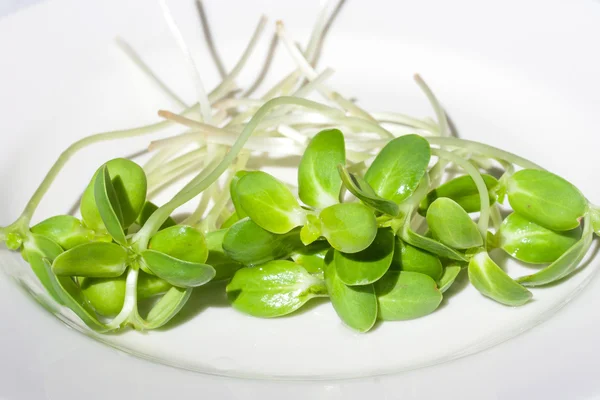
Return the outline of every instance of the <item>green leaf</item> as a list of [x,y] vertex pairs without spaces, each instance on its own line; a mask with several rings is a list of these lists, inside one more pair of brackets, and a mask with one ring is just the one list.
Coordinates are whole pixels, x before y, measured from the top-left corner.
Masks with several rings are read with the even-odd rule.
[[586,218],[584,229],[581,239],[578,241],[555,261],[553,263],[534,274],[522,277],[517,280],[521,285],[532,287],[544,285],[556,281],[565,277],[572,273],[578,266],[591,246],[593,236],[591,224],[588,218]]
[[102,231],[106,230],[96,204],[94,192],[94,182],[101,171],[106,167],[112,180],[111,182],[121,209],[123,228],[129,227],[136,219],[142,210],[146,202],[147,181],[143,169],[135,163],[129,160],[120,158],[109,161],[98,169],[84,193],[82,198],[80,210],[85,223],[89,228]]
[[206,237],[207,246],[209,251],[206,263],[210,265],[215,269],[216,273],[212,281],[218,281],[231,279],[237,270],[243,267],[243,265],[229,257],[225,252],[223,248],[223,241],[229,229],[223,229],[215,231],[209,232]]
[[390,141],[379,153],[365,174],[365,179],[380,197],[399,203],[406,199],[415,191],[426,172],[430,160],[431,154],[429,143],[419,135],[412,134],[399,137]]
[[577,188],[567,181],[560,177],[547,171],[528,169],[524,169],[511,176],[508,181],[507,188],[508,200],[513,209],[527,219],[551,230],[560,231],[570,230],[579,226],[580,220],[586,212],[588,204],[585,198]]
[[443,271],[443,267],[441,261],[437,256],[426,251],[403,242],[399,237],[395,237],[395,248],[392,263],[390,267],[391,270],[418,272],[429,276],[437,281],[442,277]]
[[306,224],[301,228],[300,235],[301,240],[304,245],[309,245],[321,237],[321,224],[320,220],[316,216],[312,214],[308,214]]
[[185,289],[176,287],[172,287],[154,306],[150,311],[145,322],[144,320],[143,328],[149,330],[158,328],[164,325],[168,322],[181,310],[188,300],[192,292],[192,289]]
[[168,255],[177,259],[194,263],[202,264],[206,262],[208,255],[208,250],[205,238],[202,232],[190,226],[181,225],[177,225],[162,230],[158,232],[151,238],[148,248]]
[[[69,215],[59,215],[47,219],[30,228],[32,233],[48,237],[65,249],[70,249],[79,245],[85,243],[98,239],[93,231],[89,229],[78,219]],[[108,238],[109,242],[112,239]]]
[[235,209],[237,215],[240,220],[248,216],[242,207],[239,198],[237,187],[240,179],[244,176],[250,172],[241,170],[235,173],[230,183],[230,196]]
[[241,219],[236,212],[234,212],[222,223],[220,228],[223,229],[228,228]]
[[302,202],[308,206],[321,209],[338,203],[338,197],[342,183],[337,171],[338,164],[345,164],[345,143],[343,133],[336,129],[331,129],[322,131],[312,138],[303,155],[298,168],[298,181],[299,197]]
[[325,279],[327,290],[334,308],[337,314],[347,326],[360,332],[366,332],[372,328],[377,318],[377,298],[372,284],[357,286],[347,286],[338,278],[336,264],[333,259],[331,250],[326,257]]
[[297,228],[285,234],[280,235],[269,232],[260,227],[250,219],[243,219],[231,226],[225,234],[222,245],[225,252],[231,259],[248,266],[258,265],[269,261],[288,257],[293,251],[303,247],[300,237],[300,229]]
[[557,232],[550,230],[530,221],[516,213],[512,213],[503,221],[495,239],[497,241],[497,245],[513,257],[521,261],[529,263],[538,264],[550,263],[555,261],[581,238],[581,228],[579,227],[569,231]]
[[144,250],[141,254],[144,261],[147,267],[153,274],[175,286],[180,287],[195,287],[203,285],[212,280],[216,273],[213,267],[209,265],[201,263],[190,262],[178,259],[166,254],[153,250]]
[[308,272],[321,278],[324,278],[324,270],[325,266],[324,261],[326,255],[331,248],[327,241],[318,241],[320,242],[315,242],[310,245],[298,250],[290,255],[292,260],[297,264],[305,268]]
[[[119,314],[123,307],[125,301],[126,291],[126,285],[127,273],[115,278],[103,278],[81,277],[78,278],[80,288],[84,297],[87,301],[97,313],[105,317],[113,317]],[[153,275],[149,275],[140,270],[137,282],[137,300],[140,301],[165,293],[173,287],[168,282]]]
[[[470,175],[465,175],[453,179],[430,191],[425,199],[421,200],[418,212],[425,217],[428,207],[437,199],[443,197],[452,199],[462,207],[468,213],[476,212],[480,211],[480,199],[478,189]],[[488,190],[490,206],[496,202],[497,196],[495,190],[498,185],[498,180],[493,176],[486,174],[481,175]]]
[[[142,226],[145,224],[148,219],[159,207],[150,201],[146,201],[140,213],[135,221],[137,225]],[[173,226],[177,225],[176,221],[170,216],[162,225],[159,230],[161,230]]]
[[260,171],[249,172],[240,179],[236,187],[237,194],[240,206],[254,222],[265,230],[278,234],[283,234],[288,232],[298,226],[304,225],[306,220],[305,211],[300,206],[294,196],[285,185],[267,173]]
[[52,269],[55,274],[59,276],[107,277],[117,277],[124,273],[128,262],[128,255],[126,250],[119,245],[113,243],[97,242],[93,242],[80,245],[59,255],[52,264]]
[[226,290],[233,307],[239,311],[258,317],[268,318],[286,315],[296,310],[306,303],[310,298],[326,295],[327,290],[323,281],[310,274],[302,267],[292,262],[283,260],[275,260],[257,267],[240,269],[227,286]]
[[465,210],[461,206],[451,199],[442,197],[434,201],[428,209],[426,218],[429,228],[436,239],[450,247],[461,250],[482,246],[483,240],[476,225]]
[[322,225],[321,228],[322,234],[335,249],[346,253],[355,253],[365,249],[372,243],[377,233],[377,222],[372,211],[364,205],[356,203],[344,203],[331,206],[322,210],[319,216]]
[[71,277],[57,277],[52,273],[51,264],[49,260],[45,258],[43,260],[45,270],[53,289],[60,297],[60,303],[72,310],[87,326],[96,331],[102,333],[111,330],[107,326],[99,321],[96,316],[94,311],[83,296],[81,292],[74,282]]
[[592,222],[593,229],[596,234],[596,235],[600,236],[600,209],[593,206],[590,210],[591,224]]
[[116,278],[80,278],[79,283],[83,296],[97,313],[105,317],[113,317],[119,314],[124,305],[126,290],[126,273]]
[[127,244],[123,228],[123,217],[116,193],[111,180],[107,167],[103,167],[101,173],[97,175],[94,187],[94,198],[101,218],[106,229],[116,242],[124,246]]
[[398,205],[392,201],[383,198],[377,195],[373,189],[362,177],[350,173],[343,165],[339,165],[338,170],[339,174],[346,189],[356,197],[364,204],[373,209],[382,213],[397,217],[400,211]]
[[442,300],[442,294],[438,289],[434,280],[429,276],[415,272],[405,271],[389,271],[384,277],[375,283],[375,291],[378,297],[379,313],[379,318],[383,320],[407,320],[421,317],[429,314],[436,310]]
[[390,228],[379,228],[375,238],[369,247],[359,252],[348,254],[335,250],[334,257],[337,278],[346,285],[352,286],[357,285],[365,285],[370,284],[380,279],[387,271],[391,264],[394,255],[395,239],[393,232]]
[[461,266],[457,265],[449,265],[444,268],[442,277],[436,282],[441,293],[445,293],[451,286],[461,271],[462,270]]
[[137,284],[137,296],[139,301],[151,298],[158,295],[163,294],[169,291],[173,286],[166,281],[154,275],[147,274],[143,271],[139,271],[138,279]]
[[519,306],[524,304],[530,300],[532,296],[531,292],[516,282],[501,269],[489,256],[485,250],[481,250],[471,258],[468,267],[469,280],[480,293],[500,303],[511,306]]
[[405,242],[411,245],[436,255],[439,257],[460,261],[468,261],[467,257],[463,254],[435,240],[418,234],[410,229],[409,219],[408,217],[403,226],[399,232],[401,239]]
[[61,297],[56,290],[52,280],[56,278],[51,272],[49,275],[45,265],[44,258],[52,261],[63,252],[62,248],[52,240],[45,236],[33,234],[27,236],[23,245],[23,256],[29,263],[33,271],[50,296],[59,304],[63,304]]

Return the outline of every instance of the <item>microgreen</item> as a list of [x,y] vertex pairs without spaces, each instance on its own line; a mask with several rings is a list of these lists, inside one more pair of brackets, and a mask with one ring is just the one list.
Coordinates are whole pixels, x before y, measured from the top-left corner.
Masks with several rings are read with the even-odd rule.
[[296,227],[305,224],[305,213],[298,203],[294,196],[287,187],[269,174],[259,171],[249,172],[240,179],[236,186],[237,195],[240,206],[255,223],[267,231],[279,234],[284,234]]
[[226,290],[234,308],[245,313],[258,317],[269,318],[288,314],[296,310],[312,298],[327,295],[327,290],[323,281],[310,274],[302,267],[292,262],[283,260],[277,260],[269,262],[257,267],[239,269],[227,286]]
[[220,281],[230,279],[238,269],[244,266],[240,263],[235,261],[226,254],[223,248],[223,243],[225,236],[228,231],[227,228],[210,232],[206,235],[206,241],[208,252],[208,256],[206,260],[206,264],[211,265],[215,270],[215,276],[212,281]]
[[357,286],[347,286],[339,277],[337,271],[338,267],[334,260],[333,252],[329,251],[325,258],[325,279],[327,290],[333,306],[337,314],[347,326],[360,332],[365,332],[372,328],[377,319],[378,309],[376,296],[373,284],[368,284]]
[[389,321],[414,319],[427,315],[436,310],[442,300],[442,294],[438,288],[435,281],[427,275],[409,271],[389,271],[383,278],[375,283],[375,290],[377,295],[379,308],[378,315],[380,319]]
[[588,204],[581,192],[566,180],[550,172],[530,169],[526,169],[517,172],[508,179],[507,190],[508,200],[514,210],[528,219],[544,227],[557,231],[563,231],[576,228],[587,210]]
[[226,255],[235,261],[248,266],[258,265],[266,262],[287,257],[295,250],[303,247],[300,237],[299,229],[295,229],[284,234],[278,235],[265,230],[249,219],[244,219],[231,226],[225,234],[223,239],[222,246]]
[[539,286],[554,282],[568,275],[574,271],[587,253],[591,245],[593,234],[590,218],[586,217],[584,223],[584,228],[581,238],[555,261],[535,274],[529,275],[518,279],[519,283],[525,286]]
[[[118,202],[120,210],[114,210],[122,227],[126,228],[135,221],[146,203],[146,175],[141,167],[127,159],[118,158],[108,162],[95,173],[94,177],[84,192],[81,203],[81,214],[86,225],[91,228],[100,230],[106,229],[96,197],[96,192],[110,191],[101,197],[106,202],[105,196],[108,195],[112,206]],[[103,186],[107,189],[97,188],[98,185]],[[109,204],[104,204],[105,208]]]
[[128,258],[127,251],[122,247],[114,243],[95,242],[83,244],[58,255],[54,260],[52,267],[53,272],[59,276],[76,276],[99,277],[117,277],[124,273],[127,266]]
[[398,216],[399,212],[399,207],[395,202],[385,199],[377,195],[371,186],[361,177],[351,173],[343,166],[339,164],[338,168],[339,174],[346,189],[360,200],[364,204],[377,211],[393,216]]
[[372,283],[378,280],[386,273],[392,262],[395,244],[394,235],[391,228],[380,228],[373,242],[364,250],[354,253],[344,253],[337,250],[334,253],[334,259],[337,279],[349,286],[364,285]]
[[[470,213],[480,211],[480,200],[478,188],[473,180],[469,175],[464,175],[453,179],[445,183],[430,191],[425,199],[419,204],[419,214],[425,216],[430,205],[437,199],[443,197],[450,198],[461,206],[466,212]],[[489,196],[489,205],[494,204],[497,198],[496,189],[498,185],[498,180],[489,174],[481,174],[482,177],[488,190]]]
[[480,250],[470,261],[468,267],[469,280],[478,291],[484,295],[506,305],[515,306],[523,305],[531,299],[532,293],[511,278],[491,259],[486,251]]
[[389,269],[396,270],[418,272],[429,276],[437,281],[441,279],[444,269],[439,258],[433,254],[404,242],[398,237],[396,237],[392,263]]
[[[141,331],[165,326],[186,304],[194,288],[215,280],[228,282],[225,290],[234,309],[259,318],[289,315],[314,297],[329,297],[337,314],[347,326],[362,333],[371,329],[376,320],[405,320],[424,316],[437,309],[445,293],[466,266],[471,284],[485,296],[508,306],[525,305],[534,295],[527,289],[560,281],[575,271],[588,251],[595,233],[600,234],[600,208],[589,203],[580,191],[564,179],[519,156],[485,144],[450,136],[450,125],[440,102],[420,76],[414,78],[434,108],[436,119],[367,111],[326,85],[332,70],[314,71],[325,25],[318,23],[306,50],[299,49],[279,23],[277,33],[299,68],[259,98],[249,97],[257,85],[242,93],[236,80],[266,23],[262,20],[237,64],[212,93],[206,93],[196,70],[193,75],[199,103],[188,108],[126,44],[122,46],[135,63],[185,110],[180,115],[162,109],[159,113],[166,121],[142,127],[93,135],[73,143],[57,160],[14,223],[0,229],[0,239],[10,250],[19,250],[49,296],[35,296],[46,307],[48,299],[73,311],[89,328],[102,333],[130,327]],[[111,159],[96,170],[83,193],[80,205],[81,218],[58,214],[30,227],[33,215],[58,174],[77,151],[98,142],[153,133],[175,123],[188,131],[151,142],[148,150],[153,153],[144,167],[124,158]],[[548,264],[533,274],[513,280],[487,253],[496,247],[526,263]],[[297,167],[298,191],[264,171],[267,159],[274,166],[284,159]],[[153,204],[155,193],[193,175],[165,204]],[[180,224],[171,217],[177,209],[196,199],[196,210]],[[188,61],[192,58],[167,8],[167,21]],[[459,167],[467,174],[444,181],[452,165]],[[152,298],[147,316],[139,315],[138,302]],[[324,95],[327,104],[306,99],[316,91]],[[512,208],[505,220],[501,205]]]
[[88,228],[78,219],[69,215],[59,215],[47,219],[37,224],[31,228],[31,232],[51,239],[61,246],[62,248],[67,250],[77,246],[88,242],[101,240],[112,241],[108,235],[98,235],[92,230]]
[[512,213],[503,221],[495,238],[497,245],[513,257],[519,260],[527,263],[538,264],[550,263],[555,261],[579,240],[581,236],[581,228],[579,227],[568,231],[556,232],[541,226],[533,222],[528,220],[517,213]]
[[310,142],[305,151],[298,167],[298,181],[299,197],[302,202],[308,206],[321,209],[338,203],[338,196],[342,183],[337,171],[337,166],[345,164],[346,160],[344,136],[338,129],[320,131]]
[[463,250],[483,245],[483,240],[478,230],[477,226],[462,207],[457,203],[449,198],[441,197],[434,201],[427,210],[427,223],[434,237],[446,245],[455,249]]
[[365,180],[380,197],[400,203],[411,195],[418,186],[426,172],[431,156],[429,144],[425,139],[417,135],[405,135],[392,140],[381,150],[365,174]]
[[444,267],[443,273],[441,277],[437,282],[438,287],[441,293],[445,293],[452,285],[458,276],[462,269],[460,265],[451,264]]
[[335,250],[347,253],[355,253],[365,249],[373,242],[377,233],[377,221],[372,211],[364,205],[355,203],[341,203],[323,209],[319,215],[321,223],[321,232]]

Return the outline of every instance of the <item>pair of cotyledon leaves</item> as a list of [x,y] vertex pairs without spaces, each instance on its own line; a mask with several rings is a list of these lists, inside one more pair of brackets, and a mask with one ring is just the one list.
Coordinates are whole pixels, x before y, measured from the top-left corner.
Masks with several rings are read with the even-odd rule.
[[[215,277],[215,269],[205,263],[208,256],[208,248],[203,234],[195,229],[187,226],[176,226],[172,219],[167,220],[160,231],[151,238],[149,248],[135,255],[127,241],[126,231],[134,222],[141,226],[157,207],[146,201],[146,178],[144,172],[137,164],[125,159],[115,159],[107,163],[97,171],[82,197],[81,210],[84,223],[71,216],[57,216],[42,222],[31,229],[32,234],[25,244],[23,253],[52,297],[60,303],[69,307],[94,329],[103,330],[108,328],[96,319],[93,311],[106,316],[113,316],[123,304],[125,293],[125,270],[135,261],[146,273],[139,276],[137,284],[138,299],[142,299],[167,292],[151,310],[141,328],[150,329],[166,323],[183,305],[189,296],[191,287],[202,285]],[[78,277],[78,286],[70,277]]]
[[[327,130],[319,133],[312,139],[303,156],[298,169],[298,197],[310,210],[303,207],[285,185],[270,175],[260,171],[238,173],[231,184],[231,196],[239,218],[247,216],[260,227],[274,234],[285,234],[300,226],[300,238],[305,245],[323,237],[336,249],[345,253],[355,253],[366,249],[376,237],[377,229],[375,211],[397,216],[399,211],[398,205],[413,193],[426,172],[430,157],[429,142],[417,135],[407,135],[390,141],[377,156],[365,175],[364,179],[349,174],[345,168],[345,146],[343,134],[338,130]],[[343,185],[358,197],[362,203],[339,203],[339,196]]]

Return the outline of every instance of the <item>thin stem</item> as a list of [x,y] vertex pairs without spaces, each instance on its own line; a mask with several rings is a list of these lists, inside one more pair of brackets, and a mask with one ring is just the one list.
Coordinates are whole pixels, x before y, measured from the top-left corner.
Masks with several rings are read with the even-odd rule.
[[216,48],[206,13],[203,2],[202,0],[197,0],[195,4],[199,16],[204,37],[209,51],[221,78],[224,79],[226,75],[226,70]]
[[170,186],[176,183],[184,177],[202,168],[204,164],[204,160],[199,160],[197,161],[192,161],[187,164],[181,168],[168,174],[163,175],[161,183],[153,188],[150,188],[148,192],[148,198],[152,198],[161,191]]
[[397,113],[383,112],[370,114],[380,123],[390,123],[397,124],[413,128],[420,129],[433,133],[437,133],[438,128],[434,125],[422,120],[401,114]]
[[190,51],[176,22],[167,4],[166,0],[159,0],[159,4],[161,7],[163,12],[163,16],[172,35],[181,51],[186,59],[189,72],[195,84],[198,100],[203,121],[210,124],[212,119],[212,112],[208,96],[203,84],[199,71]]
[[192,150],[171,160],[167,163],[163,164],[160,170],[147,175],[148,182],[148,186],[151,187],[156,183],[160,182],[165,177],[172,173],[176,173],[188,166],[192,162],[198,162],[206,153],[204,146],[200,148]]
[[175,154],[179,150],[172,147],[162,148],[155,152],[150,158],[143,166],[144,171],[148,174],[155,170],[157,168],[165,161]]
[[502,217],[498,204],[494,204],[491,208],[491,218],[492,224],[494,228],[497,231],[499,229],[502,222]]
[[321,108],[323,106],[309,100],[290,97],[281,97],[270,100],[261,107],[247,124],[237,140],[223,159],[212,172],[205,177],[202,177],[203,173],[196,177],[185,187],[173,197],[173,199],[161,207],[151,215],[140,231],[136,233],[133,239],[134,245],[139,249],[145,249],[151,236],[156,232],[173,211],[193,198],[203,191],[215,182],[229,166],[237,156],[260,122],[272,109],[278,106],[289,104],[296,104],[305,107],[316,107]]
[[170,125],[171,121],[161,121],[161,122],[141,127],[125,130],[121,130],[102,133],[97,134],[86,137],[72,144],[60,155],[58,159],[46,175],[42,182],[29,201],[19,219],[24,225],[28,225],[32,217],[40,202],[62,169],[72,156],[80,150],[90,145],[105,141],[117,139],[129,138],[146,135],[160,130]]
[[181,108],[189,108],[189,106],[166,85],[151,69],[142,59],[136,51],[121,37],[117,37],[115,40],[118,46],[130,59],[144,74],[148,76],[153,83],[173,101]]
[[426,95],[434,110],[436,114],[441,136],[450,136],[450,130],[448,122],[447,117],[443,108],[433,92],[419,74],[415,74],[414,79],[419,86]]
[[231,71],[213,91],[213,95],[215,100],[221,99],[229,89],[230,86],[234,85],[235,80],[245,65],[248,59],[253,52],[263,32],[268,20],[265,16],[262,16],[247,46],[238,62]]
[[426,137],[430,144],[434,145],[455,147],[465,149],[469,151],[474,152],[488,156],[488,157],[506,161],[510,163],[518,165],[524,168],[538,169],[543,170],[544,168],[526,159],[509,152],[479,142],[451,137]]
[[490,216],[490,208],[488,191],[480,172],[469,162],[453,153],[438,149],[431,149],[432,153],[440,158],[448,160],[464,169],[472,178],[478,190],[480,199],[480,217],[478,223],[478,227],[485,243]]
[[133,263],[129,268],[126,279],[126,288],[124,304],[119,314],[111,321],[106,325],[111,331],[118,328],[129,318],[137,304],[137,282],[139,270],[137,265]]
[[264,60],[262,69],[257,76],[254,81],[249,87],[243,94],[244,97],[248,97],[252,95],[258,88],[264,80],[267,75],[273,60],[277,48],[278,38],[276,34],[273,34],[271,39],[267,53]]

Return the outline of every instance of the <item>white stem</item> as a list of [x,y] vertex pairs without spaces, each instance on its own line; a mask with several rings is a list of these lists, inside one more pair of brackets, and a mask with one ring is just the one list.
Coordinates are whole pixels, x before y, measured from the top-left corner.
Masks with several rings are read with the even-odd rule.
[[125,298],[123,306],[119,314],[111,321],[106,325],[110,331],[118,328],[128,319],[137,303],[137,290],[138,268],[137,266],[131,266],[129,269],[126,280]]
[[208,96],[203,84],[200,73],[189,49],[177,24],[167,4],[166,0],[159,0],[159,4],[162,9],[164,18],[175,41],[186,59],[189,72],[192,79],[195,84],[197,95],[203,121],[210,124],[212,119],[212,112]]
[[124,53],[144,74],[148,76],[153,83],[174,102],[181,108],[189,108],[189,106],[166,85],[150,68],[141,58],[133,48],[122,37],[117,37],[115,40],[118,46]]

